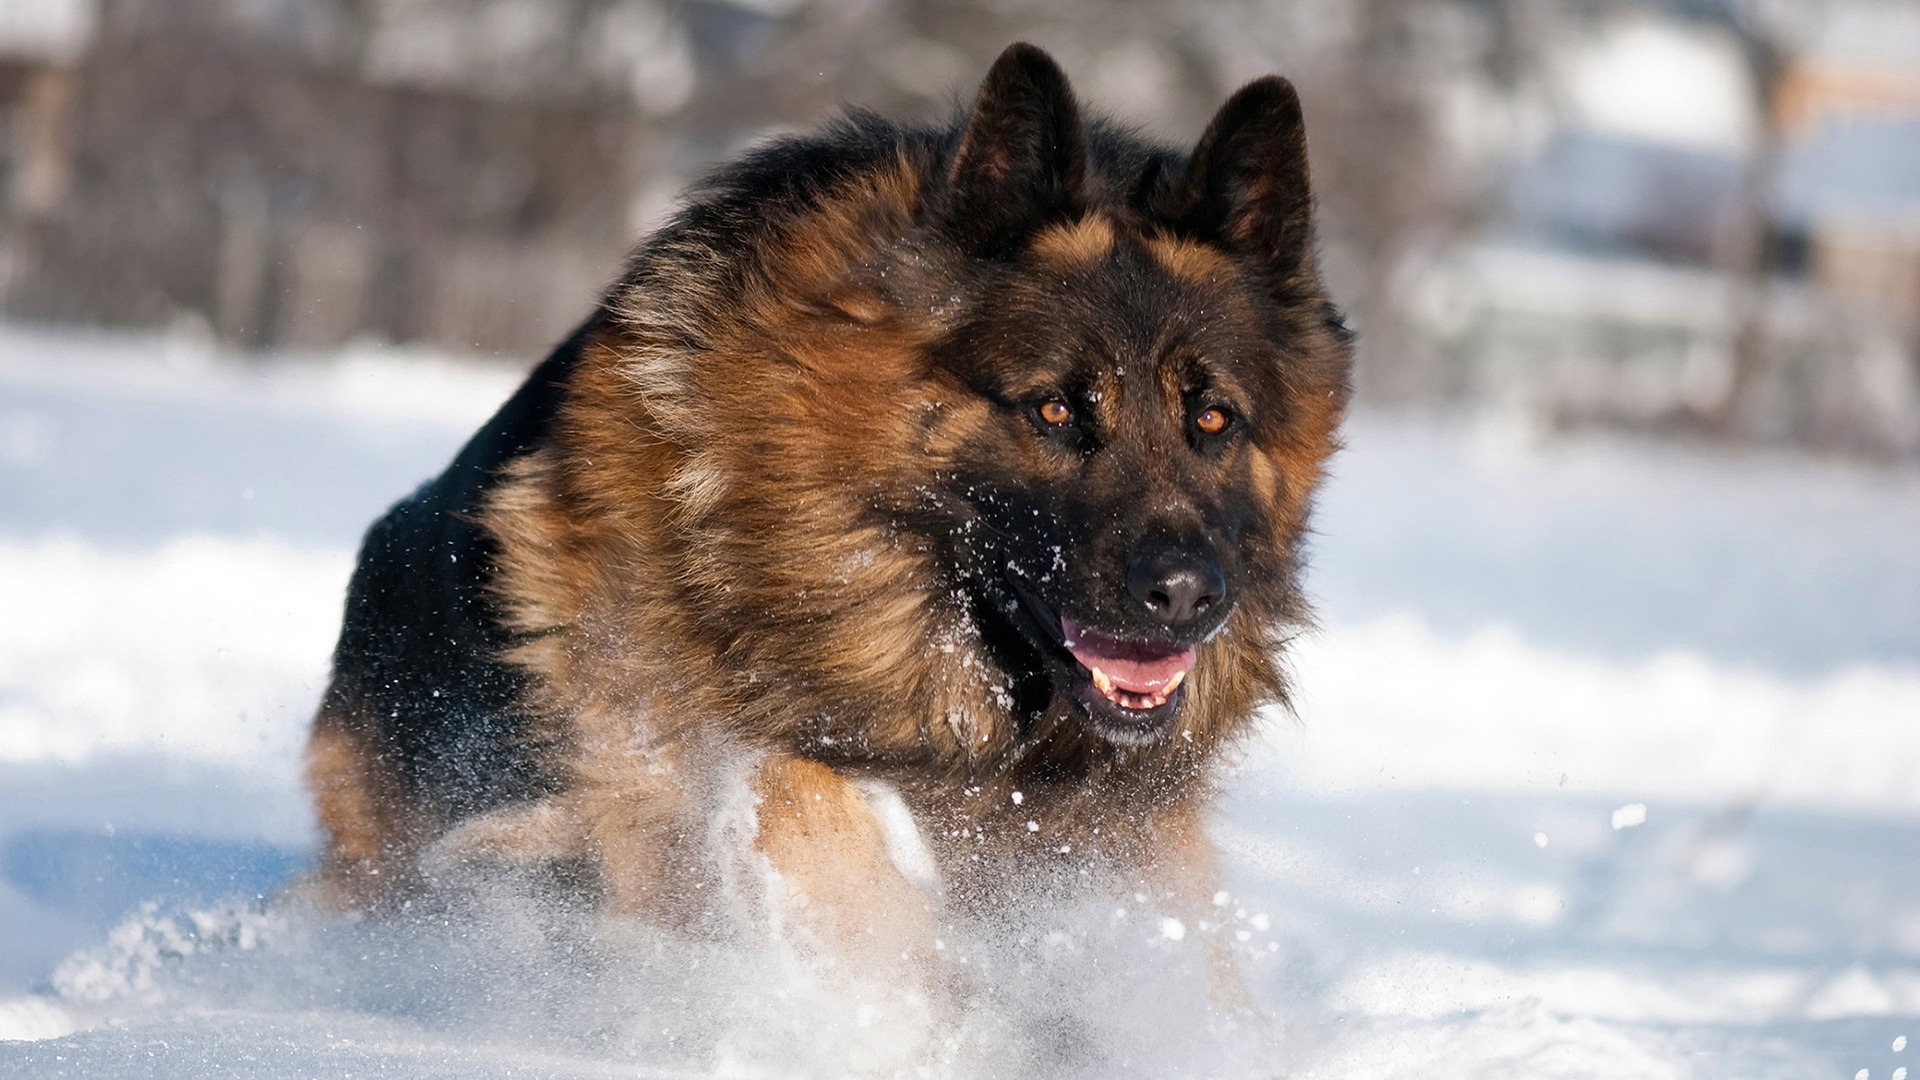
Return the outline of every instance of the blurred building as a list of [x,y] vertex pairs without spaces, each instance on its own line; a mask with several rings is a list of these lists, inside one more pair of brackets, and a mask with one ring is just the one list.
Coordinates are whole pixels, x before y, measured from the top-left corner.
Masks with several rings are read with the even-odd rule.
[[494,4],[492,21],[471,19],[473,4],[331,0],[10,0],[0,7],[0,107],[6,110],[1,305],[13,317],[149,325],[199,320],[232,344],[328,347],[359,335],[491,350],[536,351],[587,309],[631,241],[630,207],[653,106],[680,101],[689,89],[686,56],[616,5]]
[[1822,28],[1784,76],[1779,105],[1780,123],[1792,143],[1779,180],[1778,207],[1782,227],[1805,241],[1811,274],[1865,317],[1879,319],[1920,340],[1920,4],[1847,7]]

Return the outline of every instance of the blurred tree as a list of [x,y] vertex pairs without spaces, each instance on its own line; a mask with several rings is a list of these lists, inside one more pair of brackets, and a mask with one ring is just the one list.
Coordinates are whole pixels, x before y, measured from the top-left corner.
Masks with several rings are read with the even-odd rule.
[[1768,356],[1768,295],[1775,262],[1773,216],[1775,180],[1783,147],[1779,95],[1786,67],[1783,47],[1774,28],[1753,3],[1732,2],[1707,8],[1712,17],[1733,32],[1747,66],[1753,90],[1756,118],[1755,133],[1744,164],[1737,201],[1726,233],[1719,262],[1730,279],[1730,375],[1724,395],[1705,418],[1708,430],[1723,438],[1734,435],[1744,422],[1750,424],[1753,394],[1761,382]]

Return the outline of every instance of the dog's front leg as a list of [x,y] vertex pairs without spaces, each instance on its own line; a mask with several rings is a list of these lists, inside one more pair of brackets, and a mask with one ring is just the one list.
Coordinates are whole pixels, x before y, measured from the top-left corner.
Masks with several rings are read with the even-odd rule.
[[858,972],[888,979],[905,974],[923,983],[938,929],[935,901],[906,875],[882,815],[889,810],[852,781],[819,762],[778,755],[763,761],[753,779],[758,802],[755,846],[777,875],[774,901],[832,961],[849,962]]
[[1221,885],[1217,853],[1205,830],[1204,807],[1199,801],[1182,801],[1148,818],[1142,850],[1151,853],[1143,869],[1155,892],[1173,907],[1185,924],[1199,932],[1206,952],[1211,996],[1219,1005],[1237,1012],[1251,1009],[1254,1004],[1232,956],[1232,945],[1224,910],[1214,902]]

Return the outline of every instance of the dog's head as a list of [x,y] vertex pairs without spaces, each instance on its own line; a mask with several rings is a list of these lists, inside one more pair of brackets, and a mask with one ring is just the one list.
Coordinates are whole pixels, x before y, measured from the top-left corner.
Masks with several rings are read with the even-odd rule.
[[1302,110],[1284,79],[1258,79],[1231,97],[1187,155],[1084,119],[1062,71],[1040,50],[1016,44],[995,63],[968,115],[948,132],[905,128],[859,113],[819,133],[774,141],[715,175],[641,252],[613,298],[612,364],[588,366],[570,407],[580,503],[627,516],[618,536],[675,553],[648,586],[671,590],[671,603],[634,608],[682,622],[736,680],[723,707],[746,730],[845,757],[1000,754],[1024,729],[1068,755],[1099,744],[1201,749],[1281,691],[1275,656],[1283,629],[1304,616],[1296,575],[1307,506],[1347,399],[1348,340],[1316,274]]
[[1347,397],[1348,339],[1317,278],[1302,108],[1283,78],[1258,79],[1228,100],[1185,160],[1089,129],[1061,70],[1041,50],[1018,44],[1002,55],[987,77],[931,199],[947,280],[958,280],[963,312],[929,351],[931,364],[952,389],[936,439],[941,467],[922,499],[928,522],[961,567],[1001,666],[1029,689],[1109,741],[1132,746],[1166,737],[1194,695],[1223,691],[1239,677],[1209,655],[1236,633],[1270,653],[1272,627],[1299,616],[1297,554],[1307,503]]

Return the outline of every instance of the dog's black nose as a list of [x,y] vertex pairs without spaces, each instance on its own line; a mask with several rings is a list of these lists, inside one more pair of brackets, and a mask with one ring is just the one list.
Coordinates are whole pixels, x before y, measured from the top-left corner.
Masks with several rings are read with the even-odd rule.
[[1129,592],[1150,617],[1171,627],[1187,626],[1206,618],[1226,595],[1226,582],[1217,562],[1211,555],[1167,544],[1148,542],[1137,551],[1127,570],[1126,583]]

